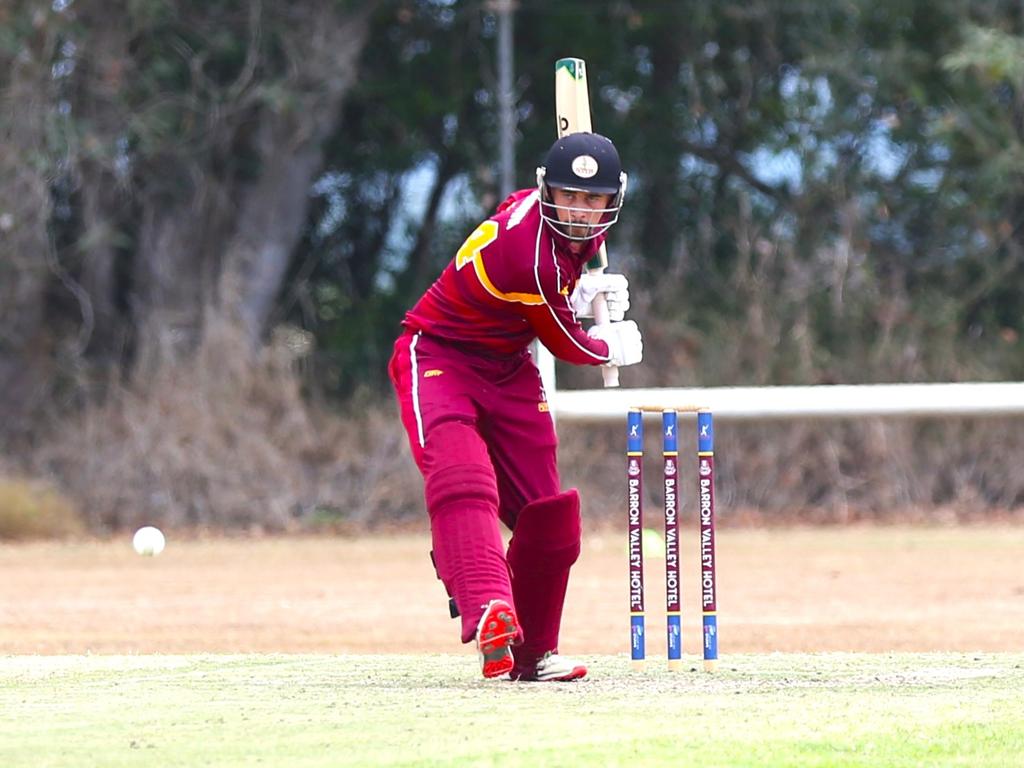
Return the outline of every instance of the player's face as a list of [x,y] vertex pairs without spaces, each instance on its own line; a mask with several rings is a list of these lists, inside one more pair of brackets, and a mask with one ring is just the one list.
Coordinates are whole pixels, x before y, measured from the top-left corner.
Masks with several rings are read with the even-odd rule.
[[606,194],[567,190],[554,187],[551,191],[551,200],[557,208],[557,215],[563,223],[568,225],[568,235],[575,237],[585,236],[587,232],[587,225],[592,226],[599,223],[602,216],[611,203],[612,195]]

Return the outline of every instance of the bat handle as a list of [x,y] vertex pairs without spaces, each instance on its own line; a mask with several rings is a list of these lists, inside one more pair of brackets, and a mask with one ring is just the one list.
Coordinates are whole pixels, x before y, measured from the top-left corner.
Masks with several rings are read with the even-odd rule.
[[[599,293],[593,298],[592,305],[594,320],[596,325],[606,325],[610,323],[606,297],[604,293]],[[619,386],[619,371],[618,367],[612,366],[605,366],[601,368],[604,381],[604,388],[613,388]]]

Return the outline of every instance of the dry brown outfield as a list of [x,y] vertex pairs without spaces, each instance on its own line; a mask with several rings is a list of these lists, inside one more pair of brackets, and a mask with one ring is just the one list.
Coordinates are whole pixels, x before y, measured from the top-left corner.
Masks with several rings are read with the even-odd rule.
[[[444,593],[429,564],[427,537],[408,534],[355,540],[335,538],[182,540],[171,534],[166,553],[153,560],[134,555],[127,536],[112,542],[0,545],[0,654],[255,652],[453,652],[459,649],[455,623],[448,619]],[[719,620],[722,652],[821,651],[1020,651],[1024,646],[1024,527],[969,527],[932,529],[862,528],[767,530],[727,529],[719,532]],[[565,653],[624,653],[628,642],[624,534],[589,532],[570,587],[562,644]],[[687,530],[683,540],[684,651],[690,655],[698,649],[696,534]],[[651,658],[664,655],[663,560],[650,560],[647,567],[648,651]]]

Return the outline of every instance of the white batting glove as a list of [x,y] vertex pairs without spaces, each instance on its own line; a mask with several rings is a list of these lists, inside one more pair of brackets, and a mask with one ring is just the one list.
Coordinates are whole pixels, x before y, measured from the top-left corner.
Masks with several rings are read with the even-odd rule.
[[608,346],[611,359],[607,365],[622,367],[642,362],[643,346],[642,337],[637,325],[633,320],[628,321],[613,322],[603,325],[596,325],[590,328],[588,332],[589,337],[605,341]]
[[586,318],[593,317],[592,301],[599,292],[605,294],[609,313],[609,319],[614,322],[621,321],[630,305],[629,299],[628,282],[624,275],[618,274],[595,273],[595,274],[584,273],[577,282],[575,287],[569,298],[573,310],[577,318]]

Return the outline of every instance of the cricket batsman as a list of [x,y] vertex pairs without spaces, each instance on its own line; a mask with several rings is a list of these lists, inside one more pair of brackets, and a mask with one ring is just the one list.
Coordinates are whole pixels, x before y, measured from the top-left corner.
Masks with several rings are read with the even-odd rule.
[[[628,282],[622,274],[587,274],[584,269],[618,219],[628,179],[612,141],[595,133],[572,133],[555,141],[537,172],[538,188],[515,191],[471,233],[436,281],[405,316],[388,366],[414,459],[423,476],[436,570],[461,616],[461,641],[477,643],[484,677],[531,681],[571,681],[586,676],[586,666],[559,654],[558,639],[569,573],[581,550],[580,498],[576,489],[561,490],[556,456],[557,438],[540,376],[528,349],[536,337],[558,358],[577,365],[626,366],[642,362],[642,338],[635,322],[622,319],[629,306]],[[579,319],[592,316],[592,302],[599,293],[605,296],[611,322],[584,330]],[[500,533],[499,520],[513,532],[506,553]]]

